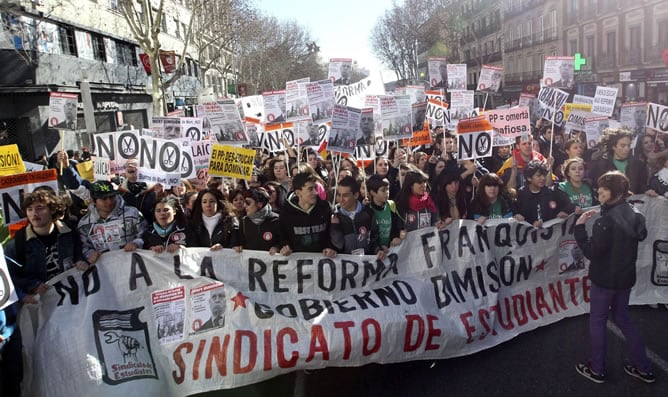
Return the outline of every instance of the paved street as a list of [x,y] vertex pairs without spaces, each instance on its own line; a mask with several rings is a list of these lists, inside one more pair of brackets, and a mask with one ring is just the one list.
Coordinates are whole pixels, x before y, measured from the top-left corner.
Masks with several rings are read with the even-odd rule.
[[415,362],[387,365],[369,365],[359,368],[329,368],[306,375],[301,372],[278,377],[260,384],[228,391],[202,394],[197,396],[315,396],[319,397],[336,396],[562,396],[668,396],[668,311],[664,309],[655,310],[647,307],[632,308],[632,314],[644,338],[654,362],[657,382],[651,386],[625,375],[622,366],[627,355],[624,342],[618,335],[619,331],[609,323],[608,340],[608,377],[605,384],[596,384],[577,374],[573,365],[588,356],[587,316],[576,317],[527,333],[494,348],[470,356],[432,362]]

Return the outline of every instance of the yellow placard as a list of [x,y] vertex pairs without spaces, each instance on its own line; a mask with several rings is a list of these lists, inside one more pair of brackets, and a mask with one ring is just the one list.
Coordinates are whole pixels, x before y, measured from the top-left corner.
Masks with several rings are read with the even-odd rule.
[[212,147],[208,172],[210,176],[225,176],[248,180],[251,179],[256,150],[252,149],[240,148],[234,146],[214,144]]
[[27,172],[19,151],[18,147],[15,143],[10,145],[6,145],[0,146],[0,175],[13,175]]
[[93,182],[95,181],[94,174],[93,165],[92,161],[84,161],[86,162],[81,162],[77,164],[77,170],[81,176],[83,178],[89,181]]
[[571,103],[566,103],[564,106],[564,120],[568,120],[568,117],[573,110],[578,110],[587,112],[591,112],[592,108],[592,105],[590,104],[579,103],[575,104]]

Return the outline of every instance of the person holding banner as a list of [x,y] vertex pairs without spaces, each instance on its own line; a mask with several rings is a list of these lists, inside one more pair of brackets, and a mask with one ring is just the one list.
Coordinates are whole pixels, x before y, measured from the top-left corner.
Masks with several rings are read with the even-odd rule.
[[550,173],[547,165],[539,160],[533,160],[526,165],[523,172],[526,181],[525,185],[518,189],[517,196],[515,214],[515,219],[519,221],[525,221],[537,228],[542,227],[543,223],[556,218],[566,218],[571,213],[575,212],[575,206],[571,203],[566,195],[561,191],[552,189],[546,186],[546,181]]
[[406,173],[401,190],[398,195],[396,200],[398,212],[404,221],[406,232],[428,227],[435,226],[441,228],[446,225],[439,217],[439,212],[428,190],[428,176],[421,171],[414,169]]
[[668,154],[663,154],[655,160],[656,164],[662,165],[662,168],[651,177],[650,182],[650,188],[654,190],[658,195],[668,198]]
[[94,264],[103,253],[108,251],[122,249],[127,252],[134,251],[143,247],[143,241],[141,237],[146,229],[146,223],[141,213],[137,208],[125,204],[118,191],[109,181],[96,181],[91,185],[90,193],[93,204],[89,208],[89,212],[79,221],[78,228],[81,241],[83,255],[90,264]]
[[211,188],[200,191],[194,205],[186,232],[186,245],[189,247],[206,247],[214,251],[222,249],[235,247],[239,245],[239,223],[232,210],[220,190]]
[[472,205],[472,211],[473,219],[482,225],[489,219],[504,219],[513,217],[512,199],[507,191],[501,178],[494,173],[488,173],[480,178],[478,186]]
[[173,253],[186,246],[185,221],[185,217],[181,209],[181,206],[176,198],[163,198],[155,204],[153,211],[155,220],[152,225],[152,227],[143,234],[144,248],[149,249],[157,253],[161,253],[165,251],[169,253]]
[[379,233],[378,245],[385,251],[390,247],[399,245],[402,241],[401,236],[401,232],[404,228],[403,221],[397,210],[396,203],[389,199],[390,193],[390,184],[388,179],[379,175],[371,175],[366,182],[367,188],[371,199],[367,207],[374,211],[376,221],[378,225]]
[[575,223],[574,236],[585,257],[590,260],[588,276],[591,282],[589,328],[591,348],[590,363],[576,363],[576,369],[579,374],[596,383],[604,383],[606,370],[606,338],[608,318],[611,310],[614,321],[621,330],[630,348],[632,363],[624,366],[624,371],[629,375],[647,383],[653,383],[655,378],[645,350],[645,346],[637,329],[629,316],[628,309],[630,293],[636,281],[636,262],[638,254],[638,244],[647,237],[646,219],[625,200],[630,188],[630,180],[619,171],[612,171],[604,174],[597,180],[599,201],[601,202],[600,216],[594,223],[590,237],[584,224],[596,214],[597,210],[591,210],[582,214]]
[[245,249],[264,251],[268,251],[270,255],[274,255],[279,252],[281,247],[282,237],[278,214],[273,211],[269,202],[270,197],[266,190],[262,187],[243,191],[246,214],[240,222],[240,238],[239,245],[235,249],[238,253]]

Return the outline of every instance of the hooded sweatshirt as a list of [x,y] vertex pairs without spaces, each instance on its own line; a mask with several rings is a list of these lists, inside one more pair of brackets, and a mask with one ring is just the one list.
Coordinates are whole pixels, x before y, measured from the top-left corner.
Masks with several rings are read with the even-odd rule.
[[281,246],[289,245],[293,252],[321,252],[326,248],[333,248],[330,239],[330,225],[332,212],[329,203],[318,198],[316,204],[307,211],[303,210],[298,204],[298,197],[292,192],[287,200],[279,216],[279,220],[281,227],[281,233],[283,240]]

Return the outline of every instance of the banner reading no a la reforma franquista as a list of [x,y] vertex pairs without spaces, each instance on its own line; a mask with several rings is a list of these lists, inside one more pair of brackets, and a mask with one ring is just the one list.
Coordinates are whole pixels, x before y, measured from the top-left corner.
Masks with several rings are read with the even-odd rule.
[[[331,260],[314,254],[296,254],[286,257],[251,251],[237,254],[229,250],[184,249],[177,255],[166,254],[110,252],[103,254],[98,264],[87,272],[70,271],[55,278],[39,305],[24,306],[21,324],[28,356],[25,385],[30,396],[183,396],[203,391],[239,387],[299,369],[359,365],[461,356],[489,348],[527,331],[587,312],[589,287],[586,264],[573,239],[574,215],[543,230],[515,222],[483,227],[469,220],[456,223],[441,231],[431,228],[409,233],[408,238],[381,263],[371,256],[340,255]],[[633,303],[668,302],[668,225],[656,221],[668,218],[668,199],[640,197],[651,235],[641,244],[638,261],[638,281],[632,297]]]

